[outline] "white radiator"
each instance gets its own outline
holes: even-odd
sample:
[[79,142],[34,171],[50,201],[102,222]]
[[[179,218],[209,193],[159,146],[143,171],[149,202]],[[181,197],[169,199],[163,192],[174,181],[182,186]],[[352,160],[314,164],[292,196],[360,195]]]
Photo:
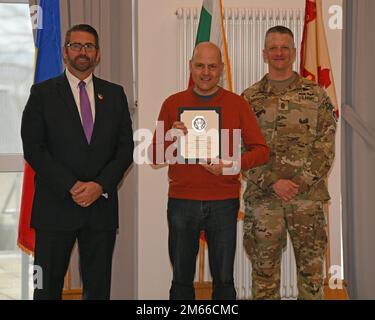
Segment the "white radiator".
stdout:
[[[295,42],[297,50],[297,58],[294,67],[296,71],[299,71],[300,56],[299,56],[304,17],[304,13],[303,9],[263,9],[239,8],[224,8],[224,24],[226,32],[228,47],[228,51],[231,64],[233,80],[233,88],[236,93],[240,94],[245,88],[259,80],[267,71],[267,65],[263,62],[262,51],[264,44],[264,35],[268,28],[277,25],[284,25],[290,28],[295,36]],[[178,22],[178,41],[179,63],[179,89],[182,90],[188,86],[189,70],[188,62],[191,57],[195,43],[195,38],[198,26],[200,9],[196,8],[181,8],[176,11]]]
[[[233,82],[233,90],[239,94],[252,84],[261,79],[267,71],[267,66],[263,61],[262,51],[264,44],[264,35],[269,28],[275,25],[285,25],[294,32],[297,51],[297,57],[294,68],[298,72],[300,60],[299,54],[302,35],[304,13],[303,8],[297,9],[263,9],[241,8],[224,8],[224,24],[226,32]],[[188,62],[192,56],[199,19],[200,9],[196,8],[179,8],[176,13],[178,20],[179,83],[179,91],[187,88],[189,76]],[[251,299],[251,264],[244,250],[242,238],[243,232],[243,221],[239,221],[237,229],[237,246],[234,276],[238,299]],[[281,298],[286,299],[296,299],[298,294],[295,262],[293,250],[288,235],[288,242],[287,247],[282,256],[281,279]],[[208,255],[206,249],[205,261],[204,281],[210,281],[211,277],[208,265]],[[196,280],[199,278],[197,266]]]

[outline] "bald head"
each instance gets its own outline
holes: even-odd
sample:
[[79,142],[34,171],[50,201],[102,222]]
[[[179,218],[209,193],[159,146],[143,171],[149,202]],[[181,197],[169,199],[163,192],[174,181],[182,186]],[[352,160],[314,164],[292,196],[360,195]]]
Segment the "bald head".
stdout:
[[204,56],[208,55],[211,56],[215,56],[216,54],[216,57],[219,63],[222,63],[222,56],[220,48],[218,46],[211,42],[201,42],[195,47],[193,51],[192,60],[194,60],[196,56]]
[[220,50],[215,44],[208,42],[202,42],[195,47],[192,58],[190,62],[190,69],[193,81],[195,85],[194,88],[195,92],[201,95],[210,95],[216,92],[219,88],[218,86],[224,67]]

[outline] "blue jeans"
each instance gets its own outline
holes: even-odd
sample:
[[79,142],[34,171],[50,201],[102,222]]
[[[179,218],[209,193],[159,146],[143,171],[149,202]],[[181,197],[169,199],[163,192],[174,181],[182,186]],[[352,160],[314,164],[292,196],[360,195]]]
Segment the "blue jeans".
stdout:
[[236,300],[236,292],[234,287],[233,274],[236,245],[237,217],[239,206],[239,199],[203,201],[168,198],[169,254],[173,269],[173,278],[170,290],[170,300],[195,300],[195,293],[193,284],[196,266],[196,259],[199,248],[199,240],[201,230],[205,230],[211,274],[213,279],[213,291],[212,298],[222,300]]

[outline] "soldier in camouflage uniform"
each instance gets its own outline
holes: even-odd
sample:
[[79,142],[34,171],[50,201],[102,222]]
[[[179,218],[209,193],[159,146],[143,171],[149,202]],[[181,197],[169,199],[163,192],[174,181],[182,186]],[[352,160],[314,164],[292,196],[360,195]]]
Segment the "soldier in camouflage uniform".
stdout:
[[333,106],[324,89],[312,82],[301,77],[292,70],[296,52],[292,32],[284,27],[276,26],[267,31],[264,52],[264,58],[269,67],[269,73],[260,81],[243,92],[243,96],[255,113],[267,143],[271,150],[270,160],[267,164],[243,173],[248,185],[244,195],[246,210],[244,225],[244,245],[252,263],[253,299],[280,299],[280,266],[282,250],[286,244],[288,230],[292,242],[296,259],[299,295],[299,299],[323,299],[323,266],[327,240],[323,204],[330,199],[325,180],[330,169],[334,158],[334,144],[336,124]]

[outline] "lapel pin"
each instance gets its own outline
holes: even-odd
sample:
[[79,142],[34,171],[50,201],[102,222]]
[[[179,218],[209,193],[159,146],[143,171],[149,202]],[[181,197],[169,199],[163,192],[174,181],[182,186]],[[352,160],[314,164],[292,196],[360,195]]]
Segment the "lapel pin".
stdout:
[[104,98],[102,94],[98,94],[98,98],[99,100],[103,100]]

